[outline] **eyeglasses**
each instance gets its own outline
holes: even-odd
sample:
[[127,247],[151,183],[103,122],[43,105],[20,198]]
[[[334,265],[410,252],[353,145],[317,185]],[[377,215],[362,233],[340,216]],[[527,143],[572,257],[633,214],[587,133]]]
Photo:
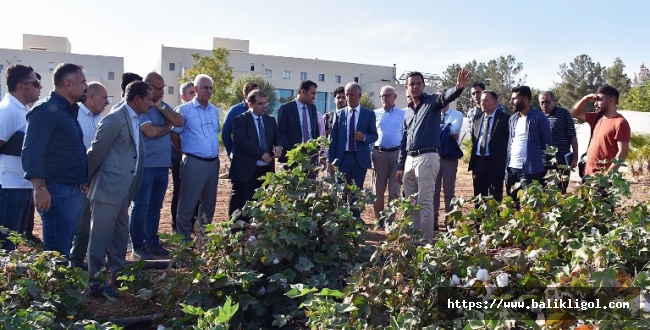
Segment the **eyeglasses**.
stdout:
[[551,104],[551,101],[541,101],[540,104],[543,105],[547,104]]
[[23,84],[30,84],[35,88],[40,88],[41,86],[41,82],[38,80],[33,80],[35,81],[30,81],[20,82]]
[[162,91],[168,86],[164,85],[161,87],[157,87],[151,84],[149,85],[154,89],[158,91]]
[[396,94],[383,94],[379,96],[383,98],[386,97],[390,97]]

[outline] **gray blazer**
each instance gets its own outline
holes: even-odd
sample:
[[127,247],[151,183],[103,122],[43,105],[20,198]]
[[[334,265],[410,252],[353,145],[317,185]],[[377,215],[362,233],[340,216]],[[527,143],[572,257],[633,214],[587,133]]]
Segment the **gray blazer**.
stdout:
[[127,110],[126,105],[122,105],[102,118],[98,124],[95,138],[88,152],[88,170],[89,186],[88,199],[109,204],[122,204],[125,198],[134,199],[139,189],[141,183],[145,156],[143,140],[140,130],[134,133],[140,135],[139,142],[139,158],[137,172],[135,169],[137,156],[132,121]]

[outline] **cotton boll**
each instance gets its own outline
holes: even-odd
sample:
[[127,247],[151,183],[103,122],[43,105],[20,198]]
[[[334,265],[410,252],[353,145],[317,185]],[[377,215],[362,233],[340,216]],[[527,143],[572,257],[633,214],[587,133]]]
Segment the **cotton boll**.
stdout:
[[507,287],[509,281],[509,277],[507,273],[502,273],[497,276],[496,281],[498,286],[504,288],[502,287]]
[[537,261],[539,254],[538,250],[533,250],[529,252],[528,257],[530,260],[534,262]]
[[476,274],[476,279],[480,281],[485,282],[488,278],[488,271],[485,269],[479,269]]
[[460,285],[460,280],[458,276],[454,274],[451,279],[450,282],[451,286],[455,286]]

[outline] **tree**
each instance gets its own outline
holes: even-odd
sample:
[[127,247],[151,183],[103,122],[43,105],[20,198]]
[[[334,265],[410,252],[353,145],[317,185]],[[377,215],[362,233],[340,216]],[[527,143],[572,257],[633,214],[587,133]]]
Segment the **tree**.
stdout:
[[[578,56],[569,64],[561,64],[559,74],[562,80],[558,85],[554,88],[558,103],[565,107],[570,107],[585,95],[591,93],[595,93],[599,87],[603,84],[603,67],[598,63],[594,63],[588,55],[583,54]],[[589,111],[594,109],[593,104],[589,103],[586,107]]]
[[374,104],[367,93],[363,93],[359,101],[360,105],[365,108],[368,109],[373,110],[376,108]]
[[634,74],[633,82],[633,86],[642,86],[647,84],[648,80],[650,77],[650,70],[642,63],[640,67],[639,72]]
[[266,78],[260,75],[256,74],[248,74],[239,77],[234,80],[231,85],[229,89],[230,97],[231,95],[230,104],[232,105],[243,101],[243,87],[246,82],[253,82],[258,84],[260,88],[267,96],[267,102],[268,108],[271,112],[275,109],[278,104],[278,100],[275,91],[275,86],[269,82]]
[[613,65],[605,69],[603,77],[605,81],[605,83],[617,89],[621,94],[625,94],[630,89],[631,81],[629,77],[623,71],[625,67],[621,59],[618,56],[615,60]]
[[[222,111],[230,106],[230,99],[228,89],[233,79],[232,70],[228,65],[228,60],[229,50],[225,48],[213,49],[213,56],[201,56],[197,53],[192,54],[193,64],[190,68],[185,71],[183,77],[179,78],[179,84],[189,81],[193,81],[198,74],[205,74],[211,77],[214,81],[213,88],[213,92],[210,103],[218,106]],[[224,115],[220,116],[223,120]]]
[[645,84],[647,85],[643,85],[632,87],[621,99],[618,108],[626,110],[650,112],[650,84]]

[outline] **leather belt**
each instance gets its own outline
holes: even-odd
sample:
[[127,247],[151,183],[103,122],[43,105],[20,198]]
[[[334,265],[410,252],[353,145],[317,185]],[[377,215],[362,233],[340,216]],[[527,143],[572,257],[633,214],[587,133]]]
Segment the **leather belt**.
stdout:
[[352,155],[356,154],[356,151],[345,151],[345,154],[351,154]]
[[398,151],[399,149],[399,147],[386,148],[377,146],[376,146],[372,149],[380,150],[378,151],[385,152],[391,152]]
[[424,148],[422,149],[409,151],[406,153],[410,156],[416,156],[428,153],[438,153],[438,148]]
[[218,157],[210,158],[200,157],[196,155],[188,153],[185,153],[186,156],[194,158],[200,160],[210,162],[212,162],[218,159]]

